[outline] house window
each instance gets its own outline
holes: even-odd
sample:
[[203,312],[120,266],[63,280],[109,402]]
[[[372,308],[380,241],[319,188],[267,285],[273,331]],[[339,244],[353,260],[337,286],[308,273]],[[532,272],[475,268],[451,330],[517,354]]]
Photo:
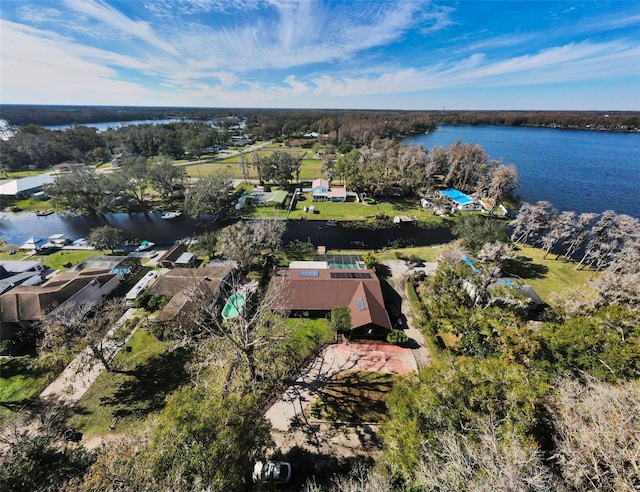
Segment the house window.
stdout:
[[299,271],[299,276],[302,277],[318,277],[319,275],[319,271],[315,270],[303,270]]
[[358,298],[357,301],[359,311],[364,311],[365,309],[365,304],[363,298]]

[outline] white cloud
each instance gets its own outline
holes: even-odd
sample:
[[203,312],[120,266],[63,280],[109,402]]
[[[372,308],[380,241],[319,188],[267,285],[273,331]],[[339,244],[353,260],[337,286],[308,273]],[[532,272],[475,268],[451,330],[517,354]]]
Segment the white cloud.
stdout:
[[173,46],[159,38],[153,31],[153,29],[149,23],[144,21],[136,21],[131,19],[112,7],[99,0],[64,0],[65,5],[70,9],[84,14],[103,23],[108,26],[134,38],[138,38],[159,49],[167,53],[176,56],[180,55]]
[[[107,65],[106,61],[115,62],[135,68],[141,68],[137,61],[98,50],[77,46],[64,37],[2,20],[0,24],[3,46],[12,46],[11,50],[3,49],[2,69],[0,76],[3,100],[15,103],[42,103],[61,102],[80,104],[96,104],[113,102],[116,96],[121,98],[126,97],[130,102],[146,100],[149,104],[150,91],[136,84],[118,80],[118,73]],[[93,61],[87,61],[82,54],[91,54]]]
[[637,65],[640,55],[640,47],[621,42],[610,42],[597,44],[588,43],[572,44],[546,49],[535,55],[528,55],[497,61],[487,59],[483,54],[475,54],[454,64],[439,64],[419,69],[409,68],[375,77],[338,77],[327,75],[312,78],[316,93],[343,97],[361,95],[404,93],[451,87],[498,87],[537,84],[551,84],[590,80],[615,76],[628,76],[637,75]]

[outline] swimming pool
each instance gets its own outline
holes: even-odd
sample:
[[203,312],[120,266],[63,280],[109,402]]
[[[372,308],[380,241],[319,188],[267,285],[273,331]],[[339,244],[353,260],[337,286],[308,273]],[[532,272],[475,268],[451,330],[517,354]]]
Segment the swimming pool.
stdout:
[[234,294],[230,296],[230,297],[224,307],[222,313],[223,319],[232,319],[238,316],[241,310],[245,303],[246,299],[244,295],[240,294]]
[[460,191],[453,188],[440,191],[440,194],[446,197],[459,204],[464,204],[472,202],[474,198],[472,198]]

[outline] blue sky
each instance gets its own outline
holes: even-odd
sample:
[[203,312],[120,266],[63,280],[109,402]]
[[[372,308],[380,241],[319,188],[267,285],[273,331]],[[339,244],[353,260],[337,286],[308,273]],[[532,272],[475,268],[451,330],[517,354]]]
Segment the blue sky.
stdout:
[[2,0],[0,7],[0,102],[10,104],[70,104],[224,107],[276,107],[402,109],[473,109],[640,110],[640,2],[636,1],[470,1],[448,2],[409,0],[315,1],[249,0]]

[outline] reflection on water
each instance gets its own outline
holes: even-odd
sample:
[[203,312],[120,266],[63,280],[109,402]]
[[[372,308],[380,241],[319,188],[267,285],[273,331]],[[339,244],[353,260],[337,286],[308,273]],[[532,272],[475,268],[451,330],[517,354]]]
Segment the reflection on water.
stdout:
[[[44,217],[38,217],[33,213],[25,213],[16,214],[0,213],[0,236],[10,244],[19,245],[31,237],[46,238],[54,234],[62,234],[71,239],[88,236],[91,229],[100,226],[109,225],[123,229],[125,240],[134,241],[146,240],[161,244],[169,244],[179,239],[195,236],[206,230],[214,229],[219,226],[209,219],[197,221],[185,215],[171,220],[163,220],[159,214],[151,213],[128,214],[124,213],[63,217],[56,214]],[[377,230],[365,230],[326,225],[325,221],[289,221],[283,240],[285,244],[294,239],[309,240],[315,245],[322,245],[332,249],[358,249],[367,248],[378,249],[386,247],[421,246],[441,243],[451,240],[452,236],[449,229],[444,227],[425,229],[408,224]]]

